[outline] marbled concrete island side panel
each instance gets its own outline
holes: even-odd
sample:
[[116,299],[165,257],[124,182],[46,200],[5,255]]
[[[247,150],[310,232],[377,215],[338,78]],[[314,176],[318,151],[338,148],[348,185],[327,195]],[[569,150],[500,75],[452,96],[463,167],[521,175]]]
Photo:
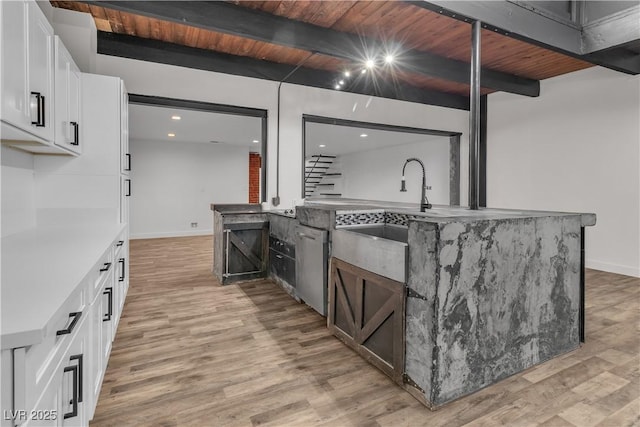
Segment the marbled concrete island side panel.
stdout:
[[487,386],[499,380],[579,346],[580,215],[572,216],[527,218],[451,223],[441,224],[438,239],[438,282],[435,299],[437,324],[435,329],[434,370],[432,376],[431,403],[439,405]]
[[408,267],[409,271],[407,285],[409,289],[405,310],[405,373],[410,379],[414,383],[423,390],[426,398],[430,398],[431,390],[435,336],[435,306],[434,302],[437,279],[436,249],[437,237],[439,231],[436,224],[411,222],[408,231],[409,255]]

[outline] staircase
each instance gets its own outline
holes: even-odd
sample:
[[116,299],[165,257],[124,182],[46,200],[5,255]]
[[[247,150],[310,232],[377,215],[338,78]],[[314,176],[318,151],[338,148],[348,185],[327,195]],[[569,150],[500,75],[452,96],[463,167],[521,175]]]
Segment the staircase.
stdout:
[[340,197],[342,194],[336,191],[337,178],[341,178],[342,174],[336,170],[336,156],[332,155],[316,154],[307,158],[305,162],[305,177],[304,181],[305,189],[305,197],[317,196],[334,197]]

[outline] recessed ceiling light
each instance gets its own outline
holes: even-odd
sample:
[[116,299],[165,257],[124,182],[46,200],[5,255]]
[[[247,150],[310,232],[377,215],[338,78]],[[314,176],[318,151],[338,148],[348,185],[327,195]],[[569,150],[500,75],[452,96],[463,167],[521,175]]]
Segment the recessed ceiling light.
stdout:
[[363,69],[361,70],[361,74],[365,74],[367,71],[366,67],[365,69]]
[[344,80],[340,80],[338,83],[339,85],[343,85],[344,84]]
[[344,76],[346,77],[350,77],[351,73],[349,70],[347,70],[344,72]]
[[338,90],[342,87],[338,84],[336,84],[335,87],[336,90]]
[[319,146],[320,148],[324,148],[327,146],[324,144],[320,144]]
[[170,117],[172,118],[170,119],[177,120],[181,120],[181,116],[175,115],[174,115]]
[[374,67],[375,63],[373,59],[367,59],[365,63],[365,66],[370,69]]
[[395,59],[393,55],[389,54],[385,56],[385,61],[388,65],[389,64],[393,63]]
[[173,133],[168,133],[168,137],[175,137],[175,134]]
[[255,143],[259,143],[259,140],[254,139],[252,142]]
[[362,138],[366,138],[368,135],[365,133],[361,133],[363,134],[360,134],[361,139]]

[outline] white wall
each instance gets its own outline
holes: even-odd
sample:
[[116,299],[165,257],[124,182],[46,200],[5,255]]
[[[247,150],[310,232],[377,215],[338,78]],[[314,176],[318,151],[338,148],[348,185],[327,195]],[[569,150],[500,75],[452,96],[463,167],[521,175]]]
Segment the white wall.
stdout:
[[441,137],[436,139],[428,136],[428,140],[409,144],[398,145],[372,150],[357,152],[339,156],[340,169],[342,174],[342,180],[341,185],[343,197],[416,203],[420,200],[422,173],[420,166],[414,162],[408,164],[405,172],[407,192],[399,192],[403,166],[406,159],[415,156],[424,162],[426,171],[427,186],[431,186],[432,190],[427,190],[427,197],[432,204],[449,205],[449,149],[450,145],[449,137]]
[[[183,143],[164,141],[147,141],[131,140],[130,151],[135,162],[131,175],[132,187],[130,206],[130,232],[132,238],[146,238],[180,236],[198,234],[211,234],[213,230],[212,217],[210,209],[210,203],[248,203],[248,181],[249,147],[208,144],[204,143]],[[192,222],[198,222],[198,228],[190,227]]]
[[541,97],[529,98],[502,93],[488,95],[487,201],[489,206],[597,213],[597,225],[586,229],[586,264],[591,268],[640,277],[640,76],[631,76],[597,67],[541,81]]
[[34,226],[36,222],[34,165],[33,155],[17,149],[2,145],[0,149],[1,171],[0,175],[2,199],[1,204],[1,235],[4,236],[23,231]]
[[[295,199],[300,199],[302,191],[301,185],[302,169],[302,113],[370,122],[459,132],[463,133],[461,144],[461,203],[466,204],[468,176],[468,112],[464,111],[352,94],[331,90],[283,84],[281,91],[280,185],[281,207],[290,207]],[[276,141],[277,105],[277,82],[229,75],[103,55],[97,55],[97,73],[122,77],[129,93],[177,98],[266,109],[268,113],[267,177],[267,193],[269,200],[276,195],[276,154],[278,150]],[[133,215],[136,207],[132,207]]]

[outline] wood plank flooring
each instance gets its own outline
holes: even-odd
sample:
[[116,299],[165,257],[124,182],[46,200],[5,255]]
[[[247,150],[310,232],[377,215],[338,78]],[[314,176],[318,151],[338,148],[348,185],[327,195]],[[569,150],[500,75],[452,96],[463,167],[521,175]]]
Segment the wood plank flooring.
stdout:
[[221,287],[211,275],[212,237],[190,237],[131,241],[131,283],[92,426],[317,426],[574,426],[640,426],[640,279],[595,271],[587,271],[587,343],[579,349],[431,412],[327,332],[325,319],[306,306],[297,303],[271,281],[261,281]]

